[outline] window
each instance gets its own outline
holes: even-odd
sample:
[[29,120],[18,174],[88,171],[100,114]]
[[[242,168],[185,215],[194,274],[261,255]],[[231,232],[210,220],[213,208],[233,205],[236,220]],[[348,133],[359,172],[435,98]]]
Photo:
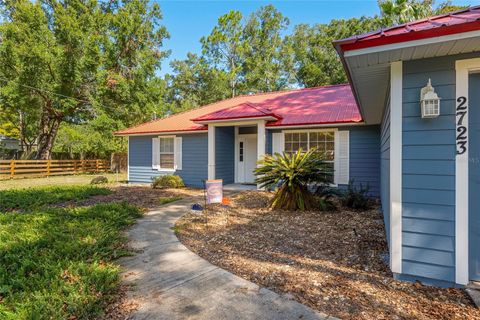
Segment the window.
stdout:
[[239,144],[239,161],[242,162],[243,162],[244,156],[244,144],[245,143],[241,142]]
[[159,138],[160,146],[160,168],[163,169],[174,169],[174,137],[161,137]]
[[[311,148],[316,147],[319,153],[325,154],[325,160],[331,168],[332,172],[334,168],[335,152],[335,135],[334,131],[310,131],[308,132],[285,132],[285,147],[284,149],[286,153],[293,153],[297,152],[300,148],[305,151]],[[333,175],[328,179],[333,183]]]

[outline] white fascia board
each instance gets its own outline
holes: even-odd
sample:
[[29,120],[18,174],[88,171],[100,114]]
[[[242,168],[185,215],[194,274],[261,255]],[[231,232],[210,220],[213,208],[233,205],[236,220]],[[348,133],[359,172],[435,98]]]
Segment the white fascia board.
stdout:
[[405,48],[414,47],[425,45],[429,45],[433,44],[459,40],[463,39],[476,37],[480,37],[480,30],[472,31],[461,33],[430,38],[409,41],[391,44],[389,44],[371,47],[346,51],[344,53],[345,58],[362,55],[368,54],[388,51]]

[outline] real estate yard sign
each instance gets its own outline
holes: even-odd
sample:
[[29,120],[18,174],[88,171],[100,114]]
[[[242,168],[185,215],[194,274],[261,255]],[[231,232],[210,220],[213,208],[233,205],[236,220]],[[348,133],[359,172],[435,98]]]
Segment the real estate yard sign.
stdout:
[[219,179],[221,180],[207,180],[205,184],[206,188],[207,202],[208,204],[217,203],[222,203],[223,197],[223,180]]

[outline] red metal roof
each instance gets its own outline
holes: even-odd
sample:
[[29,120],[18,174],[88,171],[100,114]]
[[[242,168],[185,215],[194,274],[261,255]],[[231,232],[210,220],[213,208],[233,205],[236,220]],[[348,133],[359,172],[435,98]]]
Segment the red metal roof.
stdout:
[[200,119],[208,120],[217,119],[234,119],[256,117],[271,116],[279,120],[266,123],[268,127],[319,124],[352,123],[361,122],[362,120],[349,84],[328,86],[241,96],[221,101],[195,109],[146,123],[116,132],[117,135],[128,135],[173,132],[198,131],[208,130],[205,125],[195,123],[192,119],[196,121]]
[[211,113],[192,119],[192,121],[201,123],[202,122],[221,120],[237,119],[254,118],[258,118],[271,117],[276,119],[280,119],[281,117],[273,113],[270,109],[260,106],[260,104],[255,104],[247,102],[239,105],[224,109]]
[[446,14],[436,16],[399,25],[369,33],[340,40],[334,41],[334,46],[340,46],[342,51],[346,51],[389,44],[404,42],[441,36],[477,30],[480,30],[480,6],[472,6],[470,8]]

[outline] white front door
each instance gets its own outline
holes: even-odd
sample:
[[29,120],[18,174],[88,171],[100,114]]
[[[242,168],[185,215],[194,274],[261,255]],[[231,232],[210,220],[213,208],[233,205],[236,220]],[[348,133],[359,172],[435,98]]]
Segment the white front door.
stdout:
[[254,171],[256,167],[257,155],[257,135],[250,134],[248,135],[238,135],[237,147],[238,149],[236,163],[237,161],[238,183],[254,183],[255,179]]

